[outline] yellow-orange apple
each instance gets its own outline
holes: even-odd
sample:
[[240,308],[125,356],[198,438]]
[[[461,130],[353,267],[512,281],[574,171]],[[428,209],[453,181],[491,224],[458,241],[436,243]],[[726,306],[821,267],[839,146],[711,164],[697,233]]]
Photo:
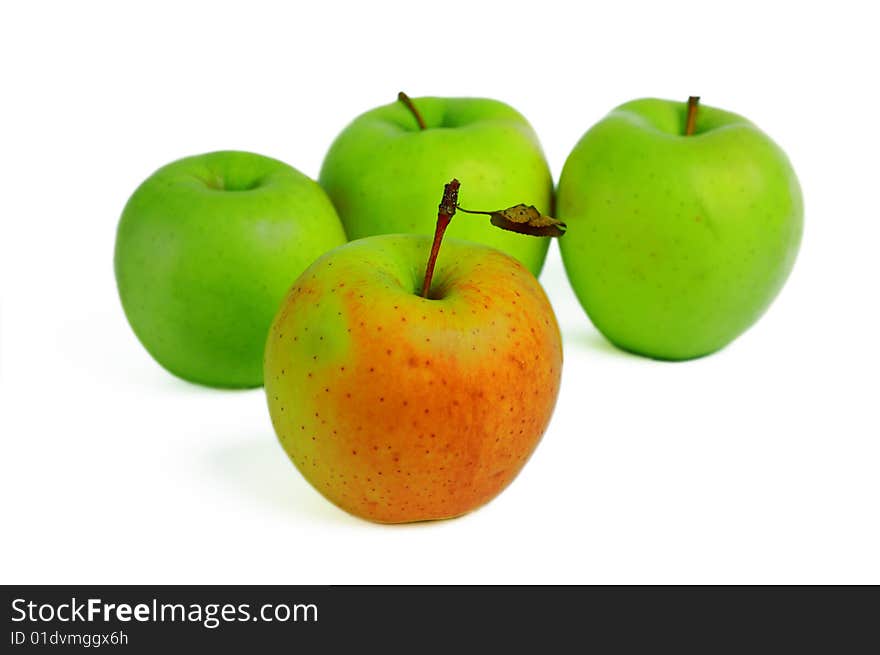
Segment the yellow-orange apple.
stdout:
[[555,316],[540,284],[522,264],[498,250],[465,241],[444,242],[428,297],[421,296],[431,239],[416,235],[382,235],[354,241],[322,256],[298,278],[275,318],[265,352],[265,388],[274,428],[286,452],[308,481],[329,500],[350,513],[378,522],[394,523],[456,517],[491,500],[514,479],[536,447],[549,422],[558,392],[562,362],[561,340]]

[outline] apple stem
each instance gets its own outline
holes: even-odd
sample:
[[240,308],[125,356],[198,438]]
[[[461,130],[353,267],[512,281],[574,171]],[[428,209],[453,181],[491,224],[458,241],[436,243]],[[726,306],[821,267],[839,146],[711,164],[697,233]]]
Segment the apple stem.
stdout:
[[698,96],[689,96],[687,104],[687,112],[685,130],[684,132],[685,136],[693,135],[695,131],[698,108],[700,97]]
[[438,208],[438,216],[432,245],[426,268],[421,294],[422,298],[428,298],[436,262],[443,236],[456,211],[460,182],[454,179],[445,185],[443,196]]
[[427,126],[421,114],[414,104],[411,98],[404,92],[400,91],[398,94],[398,101],[402,102],[410,111],[414,116],[421,130],[425,130]]

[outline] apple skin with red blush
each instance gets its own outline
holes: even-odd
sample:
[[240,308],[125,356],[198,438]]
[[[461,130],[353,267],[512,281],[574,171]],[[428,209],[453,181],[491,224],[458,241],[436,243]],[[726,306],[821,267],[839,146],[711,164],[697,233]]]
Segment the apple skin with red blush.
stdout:
[[558,394],[562,363],[561,337],[552,308],[540,284],[520,262],[497,250],[470,242],[446,240],[438,258],[429,297],[420,296],[431,238],[417,235],[384,235],[354,241],[322,256],[297,279],[272,324],[264,356],[265,389],[273,425],[283,448],[306,479],[325,497],[349,513],[377,522],[397,523],[450,518],[467,513],[493,499],[516,477],[538,444],[549,423]]

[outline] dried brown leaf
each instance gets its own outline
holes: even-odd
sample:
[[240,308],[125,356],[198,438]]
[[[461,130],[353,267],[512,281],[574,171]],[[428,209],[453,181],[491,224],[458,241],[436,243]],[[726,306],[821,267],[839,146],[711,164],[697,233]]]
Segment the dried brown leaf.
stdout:
[[490,222],[497,227],[522,234],[536,236],[559,237],[565,233],[566,224],[559,220],[542,214],[535,206],[519,204],[507,209],[487,212],[466,210],[460,207],[458,209],[466,213],[484,214],[490,216]]

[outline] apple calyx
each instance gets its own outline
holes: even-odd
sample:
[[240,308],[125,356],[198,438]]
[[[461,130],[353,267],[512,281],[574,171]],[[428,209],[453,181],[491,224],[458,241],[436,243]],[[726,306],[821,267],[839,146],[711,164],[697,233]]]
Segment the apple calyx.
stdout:
[[425,130],[427,126],[421,114],[409,96],[405,92],[401,91],[398,94],[398,100],[408,108],[415,118],[419,126],[420,130]]
[[502,229],[532,236],[559,237],[564,234],[567,226],[563,221],[542,214],[535,206],[521,203],[506,209],[494,211],[481,211],[464,209],[458,203],[460,183],[456,178],[445,185],[443,196],[438,208],[438,217],[420,297],[428,299],[436,261],[443,236],[457,210],[470,214],[489,215],[491,224]]
[[696,121],[700,96],[689,96],[687,103],[687,111],[684,135],[689,136],[694,134],[696,126]]

